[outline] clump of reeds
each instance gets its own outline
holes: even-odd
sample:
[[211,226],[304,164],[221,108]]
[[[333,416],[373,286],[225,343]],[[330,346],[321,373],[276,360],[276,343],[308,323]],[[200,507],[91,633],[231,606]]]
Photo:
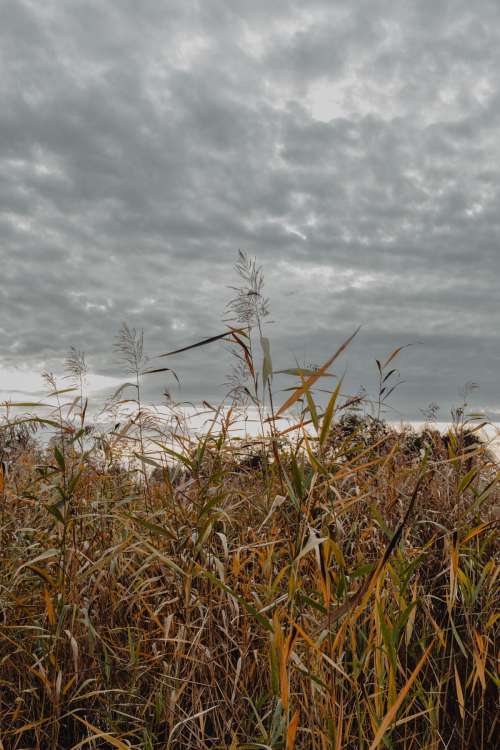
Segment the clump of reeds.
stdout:
[[[361,400],[342,395],[339,382],[323,407],[315,399],[313,391],[347,343],[321,367],[293,371],[299,382],[281,407],[262,409],[262,432],[256,439],[244,441],[231,438],[232,409],[216,412],[203,435],[188,434],[175,419],[163,432],[158,416],[147,429],[139,391],[144,362],[142,335],[121,329],[137,403],[135,411],[102,435],[86,429],[83,359],[75,354],[68,367],[75,382],[69,393],[51,380],[55,408],[42,416],[10,416],[0,432],[3,467],[0,476],[0,745],[4,750],[30,748],[274,748],[323,750],[393,748],[494,748],[498,740],[498,538],[494,519],[499,502],[497,465],[471,425],[458,420],[445,437],[430,427],[422,433],[395,430],[380,419],[381,398],[375,418],[353,410]],[[232,341],[253,379],[252,399],[263,391],[249,341],[248,319],[217,337]],[[27,428],[33,426],[54,428],[57,438],[47,450],[37,446]],[[299,404],[298,420],[279,430],[275,419]]]

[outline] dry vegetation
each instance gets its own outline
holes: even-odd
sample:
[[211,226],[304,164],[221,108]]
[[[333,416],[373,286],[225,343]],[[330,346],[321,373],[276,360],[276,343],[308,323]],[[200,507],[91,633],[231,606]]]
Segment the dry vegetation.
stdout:
[[[220,412],[202,436],[188,435],[173,422],[163,426],[141,405],[139,386],[143,368],[142,339],[128,329],[128,365],[137,371],[135,411],[125,424],[99,436],[85,425],[84,358],[74,351],[67,365],[74,382],[69,393],[53,388],[56,409],[41,416],[7,416],[0,437],[3,465],[0,499],[0,748],[203,748],[420,749],[498,747],[498,540],[495,517],[498,502],[497,465],[462,413],[445,437],[430,428],[421,436],[408,429],[398,433],[379,419],[353,412],[353,399],[343,398],[336,386],[324,411],[314,400],[314,389],[335,358],[321,368],[297,370],[298,383],[281,409],[261,406],[262,436],[246,443],[231,437],[232,409]],[[261,384],[255,374],[248,309],[246,327],[228,333],[250,373],[248,392],[270,394],[270,348],[263,342],[264,372]],[[297,423],[279,433],[272,416],[302,403]],[[31,433],[32,426],[53,428],[56,438],[48,449],[38,447]],[[123,444],[132,445],[137,465],[123,463]]]

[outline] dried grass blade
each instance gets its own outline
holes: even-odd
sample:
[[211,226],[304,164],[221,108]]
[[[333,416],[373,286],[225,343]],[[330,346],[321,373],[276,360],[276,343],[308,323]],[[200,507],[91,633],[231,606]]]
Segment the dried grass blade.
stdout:
[[403,688],[400,692],[395,702],[385,716],[370,746],[369,750],[375,750],[378,746],[383,738],[386,731],[392,722],[410,689],[428,658],[434,644],[434,639],[429,645]]
[[277,417],[291,407],[319,378],[325,374],[331,365],[349,345],[361,328],[359,326],[355,331],[337,350],[334,354],[327,362],[304,381],[302,385],[298,387],[295,391],[278,410],[275,416]]

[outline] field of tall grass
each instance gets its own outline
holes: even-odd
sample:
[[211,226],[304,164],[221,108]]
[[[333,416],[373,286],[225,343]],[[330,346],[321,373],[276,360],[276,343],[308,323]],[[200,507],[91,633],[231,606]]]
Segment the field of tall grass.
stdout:
[[[399,349],[377,363],[380,389],[371,403],[363,394],[345,394],[339,378],[324,398],[333,363],[348,351],[349,339],[321,366],[291,368],[285,373],[293,382],[284,397],[275,394],[262,272],[243,254],[236,268],[242,280],[229,305],[225,332],[192,346],[227,344],[235,362],[228,379],[229,397],[222,409],[204,405],[208,418],[204,431],[185,430],[181,411],[170,401],[168,414],[154,412],[141,398],[142,383],[154,371],[174,378],[175,351],[156,367],[145,359],[142,334],[123,325],[115,349],[129,377],[109,406],[114,423],[100,431],[88,418],[84,355],[73,349],[66,362],[67,380],[62,384],[46,374],[48,393],[44,402],[6,404],[0,434],[0,744],[2,750],[102,748],[201,748],[345,749],[484,750],[499,747],[498,691],[499,619],[498,464],[480,437],[478,416],[468,416],[466,403],[456,409],[447,435],[432,428],[432,413],[424,432],[392,428],[384,419],[388,396],[398,382],[395,364]],[[260,425],[253,436],[234,436],[232,425],[251,406]]]

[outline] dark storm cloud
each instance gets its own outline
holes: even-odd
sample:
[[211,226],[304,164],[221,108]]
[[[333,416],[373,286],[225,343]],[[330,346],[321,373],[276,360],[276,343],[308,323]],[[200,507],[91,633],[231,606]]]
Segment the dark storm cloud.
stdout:
[[[2,259],[0,353],[5,364],[55,367],[71,343],[85,350],[95,371],[119,375],[110,349],[121,320],[145,329],[148,351],[158,353],[220,330],[237,248],[244,248],[263,263],[274,323],[269,328],[276,367],[292,366],[297,358],[320,362],[358,323],[364,327],[348,358],[351,387],[372,384],[373,359],[400,343],[423,342],[407,351],[401,365],[408,382],[397,404],[410,417],[431,400],[440,400],[446,409],[465,380],[479,381],[484,404],[497,408],[499,235],[500,93],[495,76],[500,64],[500,8],[496,2],[320,2],[171,1],[165,2],[35,2],[3,0],[0,30],[0,243]],[[183,383],[182,398],[214,397],[231,364],[219,349],[184,354],[176,364]],[[150,385],[151,398],[162,389],[159,379]]]

